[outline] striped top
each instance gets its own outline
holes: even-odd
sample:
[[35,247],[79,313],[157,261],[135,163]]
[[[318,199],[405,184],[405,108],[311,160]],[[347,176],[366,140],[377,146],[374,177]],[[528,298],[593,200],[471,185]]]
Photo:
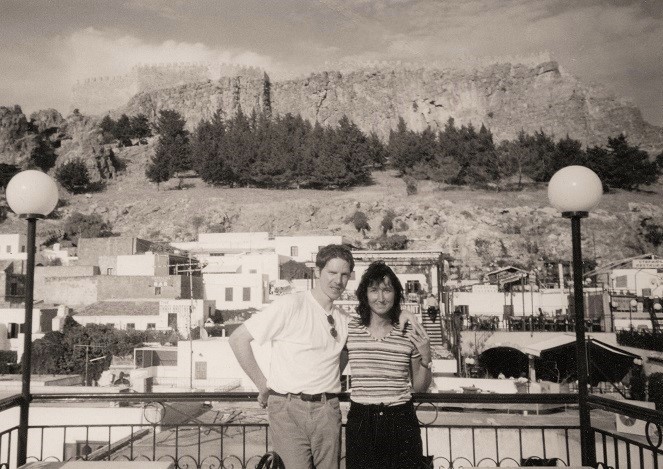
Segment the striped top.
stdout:
[[421,356],[407,334],[412,329],[408,323],[405,335],[399,331],[398,326],[394,326],[390,334],[381,339],[377,339],[371,336],[367,328],[360,323],[359,319],[355,317],[349,322],[347,346],[351,371],[351,379],[352,387],[351,400],[361,404],[374,404],[397,405],[405,403],[411,399],[410,368],[410,360]]

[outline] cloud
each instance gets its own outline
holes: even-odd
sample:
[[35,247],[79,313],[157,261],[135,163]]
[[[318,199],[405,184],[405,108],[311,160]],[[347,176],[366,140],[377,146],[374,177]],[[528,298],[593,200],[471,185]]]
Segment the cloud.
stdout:
[[202,62],[213,64],[227,63],[264,68],[268,70],[280,67],[271,58],[251,51],[235,49],[224,49],[212,48],[202,43],[193,43],[168,40],[157,43],[150,43],[131,35],[121,35],[113,31],[86,28],[71,35],[67,40],[62,52],[62,57],[68,57],[68,73],[72,80],[100,76],[122,75],[130,71],[133,66],[141,64],[180,63]]

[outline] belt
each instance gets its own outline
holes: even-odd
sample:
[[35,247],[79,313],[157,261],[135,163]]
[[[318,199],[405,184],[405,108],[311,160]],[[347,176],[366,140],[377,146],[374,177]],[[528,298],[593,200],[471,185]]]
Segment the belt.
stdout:
[[333,393],[320,393],[316,394],[296,393],[279,393],[270,389],[269,392],[270,395],[285,397],[291,396],[291,397],[300,399],[303,401],[313,402],[317,402],[322,401],[323,395],[326,400],[337,398],[339,394]]

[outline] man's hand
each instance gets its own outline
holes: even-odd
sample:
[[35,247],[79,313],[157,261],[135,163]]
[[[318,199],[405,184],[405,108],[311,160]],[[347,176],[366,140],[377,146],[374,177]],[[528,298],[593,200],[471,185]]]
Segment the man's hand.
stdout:
[[412,325],[413,331],[421,335],[425,335],[425,330],[422,324],[419,322],[414,314],[410,312],[402,311],[399,320],[399,330],[403,333],[405,329],[408,322]]
[[265,388],[264,390],[260,390],[257,399],[259,404],[262,409],[266,408],[268,404],[269,390],[269,388]]

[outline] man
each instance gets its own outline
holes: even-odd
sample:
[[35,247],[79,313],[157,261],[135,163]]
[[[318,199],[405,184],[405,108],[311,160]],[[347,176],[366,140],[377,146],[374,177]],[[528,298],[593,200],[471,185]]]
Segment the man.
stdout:
[[[345,363],[341,356],[348,334],[349,315],[333,304],[343,293],[354,267],[354,260],[349,249],[341,245],[329,245],[320,249],[316,256],[316,275],[318,279],[311,291],[297,293],[281,298],[243,323],[230,337],[230,345],[240,365],[259,390],[258,401],[262,408],[268,407],[270,439],[274,449],[281,457],[287,469],[339,469],[341,414],[337,394],[341,391],[340,372]],[[250,346],[254,340],[259,344],[272,343],[270,369],[266,378],[260,369]],[[402,318],[401,331],[409,320],[416,329],[424,330],[411,314]]]
[[430,319],[434,323],[439,313],[439,304],[437,300],[431,292],[424,301],[424,306]]

